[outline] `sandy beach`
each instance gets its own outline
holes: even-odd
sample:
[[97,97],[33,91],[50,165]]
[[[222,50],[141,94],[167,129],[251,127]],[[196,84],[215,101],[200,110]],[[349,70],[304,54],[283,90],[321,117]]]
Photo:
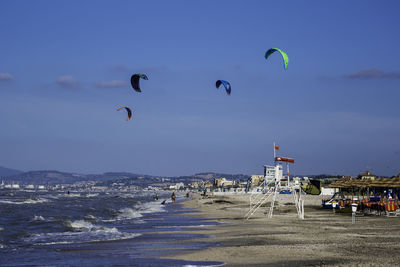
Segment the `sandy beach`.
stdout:
[[211,196],[204,198],[195,194],[183,204],[185,208],[197,210],[200,212],[190,215],[214,219],[222,224],[217,226],[194,231],[192,233],[201,233],[211,236],[198,242],[217,242],[218,246],[192,252],[168,256],[168,258],[191,260],[227,262],[227,266],[369,266],[392,266],[397,265],[400,258],[398,252],[400,248],[400,217],[390,218],[383,216],[368,216],[356,217],[356,223],[352,225],[351,214],[335,214],[331,211],[319,208],[323,196],[304,195],[305,205],[305,220],[299,220],[290,195],[279,195],[275,206],[273,218],[267,219],[267,207],[260,208],[249,220],[244,220],[243,216],[249,210],[249,195]]

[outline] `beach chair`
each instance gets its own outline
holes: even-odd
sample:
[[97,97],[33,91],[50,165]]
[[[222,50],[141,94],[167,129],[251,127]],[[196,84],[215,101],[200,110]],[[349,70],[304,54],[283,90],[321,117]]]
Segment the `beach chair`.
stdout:
[[386,210],[386,216],[389,217],[395,217],[397,216],[398,204],[393,201],[388,201],[385,206],[386,206],[385,212]]
[[363,199],[359,202],[359,206],[360,212],[364,213],[363,214],[363,215],[371,213],[370,212],[370,207],[368,205],[368,199],[365,198]]
[[373,202],[371,201],[367,203],[367,205],[369,209],[369,214],[372,215],[378,215],[379,209],[379,203],[377,202]]
[[362,216],[366,215],[364,213],[364,203],[360,201],[353,201],[354,204],[355,202],[358,206],[357,205],[357,210],[355,214],[357,216]]
[[378,213],[375,215],[379,215],[379,216],[386,212],[386,202],[382,201],[381,201],[379,202],[378,203]]
[[396,215],[400,215],[400,201],[399,200],[395,200],[395,202],[396,212],[395,210]]
[[400,215],[400,210],[398,205],[397,204],[397,208],[395,212],[395,216],[396,216]]
[[373,203],[368,201],[363,204],[364,206],[364,212],[369,215],[373,214],[372,209],[372,207]]

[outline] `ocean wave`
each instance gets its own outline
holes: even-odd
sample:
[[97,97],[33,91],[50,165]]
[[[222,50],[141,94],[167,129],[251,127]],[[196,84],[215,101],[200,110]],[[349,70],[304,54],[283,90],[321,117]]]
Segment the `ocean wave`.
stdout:
[[137,219],[143,217],[143,214],[153,213],[160,212],[165,212],[164,207],[165,206],[161,205],[161,201],[156,201],[158,202],[151,201],[153,202],[147,202],[143,203],[139,202],[132,208],[126,207],[121,209],[117,211],[112,211],[117,213],[117,214],[114,218],[106,219],[102,219],[103,222],[112,222],[120,220],[126,220],[135,219],[133,223],[144,223],[143,219],[142,221]]
[[51,195],[49,194],[45,196],[47,197],[45,198],[54,199],[58,200],[60,198],[58,196],[60,195],[56,196],[57,195]]
[[48,199],[40,198],[38,199],[29,199],[21,201],[16,201],[4,200],[0,200],[0,203],[7,204],[13,204],[17,205],[28,204],[35,204],[49,202],[49,200]]
[[141,212],[139,213],[149,213],[164,212],[165,210],[165,206],[160,203],[163,201],[151,201],[153,202],[149,202],[141,203],[136,205],[135,208]]
[[143,214],[163,211],[163,207],[158,207],[162,205],[158,204],[145,203],[143,204],[140,203],[134,206],[136,207],[132,208],[126,207],[114,212],[118,213],[117,214],[114,218],[107,219],[103,219],[100,221],[107,222],[112,222],[120,220],[127,220],[136,219],[132,222],[134,223],[144,223],[144,221],[142,220],[138,220],[138,218],[142,218]]
[[[161,212],[165,211],[163,205],[161,205],[161,201],[157,202],[151,201],[153,202],[147,202],[143,203],[137,202],[139,203],[134,206],[134,208],[125,208],[121,209],[118,211],[118,215],[114,220],[134,219],[143,217],[143,214]],[[114,221],[112,220],[107,220],[110,221]]]
[[115,197],[124,198],[135,198],[136,196],[136,195],[129,193],[125,193],[127,194],[119,194],[115,195]]
[[135,233],[126,233],[118,231],[115,227],[111,228],[95,225],[89,222],[82,220],[77,220],[75,221],[67,223],[72,231],[54,233],[50,233],[34,234],[29,237],[24,239],[25,242],[35,245],[48,245],[63,244],[82,243],[119,240],[135,238],[141,234]]
[[44,217],[39,215],[40,216],[34,215],[33,221],[45,221],[45,218]]
[[82,194],[76,193],[69,193],[71,194],[66,193],[64,194],[60,194],[60,196],[65,197],[80,197],[81,195]]
[[98,219],[94,216],[90,214],[88,214],[84,216],[84,219],[91,221],[97,221]]
[[85,243],[107,241],[112,241],[130,239],[140,236],[142,234],[136,233],[123,233],[116,231],[111,233],[107,232],[96,231],[98,232],[77,232],[73,233],[69,232],[48,234],[38,234],[29,238],[25,239],[25,241],[34,245],[57,245],[64,244]]
[[119,210],[119,216],[118,214],[117,219],[132,219],[139,218],[143,216],[140,212],[131,208],[124,208]]
[[89,193],[85,196],[88,197],[95,197],[99,195],[98,193]]
[[95,231],[99,230],[108,231],[115,231],[118,229],[114,228],[110,228],[102,227],[95,225],[90,222],[83,220],[75,220],[77,221],[70,222],[66,222],[66,225],[71,228],[75,231]]

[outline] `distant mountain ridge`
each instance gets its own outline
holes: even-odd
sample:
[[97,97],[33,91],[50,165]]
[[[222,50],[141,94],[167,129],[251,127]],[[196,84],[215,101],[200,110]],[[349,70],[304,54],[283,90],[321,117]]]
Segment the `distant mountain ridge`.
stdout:
[[[119,183],[127,185],[147,186],[150,185],[161,185],[167,183],[172,184],[182,182],[186,183],[197,182],[206,180],[211,181],[216,178],[223,177],[229,180],[236,180],[245,181],[251,176],[244,174],[230,174],[214,172],[203,172],[190,175],[173,177],[138,174],[127,172],[108,172],[100,174],[84,174],[64,172],[53,170],[44,170],[23,172],[18,170],[2,167],[0,167],[0,183],[3,179],[6,183],[14,182],[22,184],[46,185],[65,184],[71,184],[81,182],[94,181],[101,185],[109,185],[115,183]],[[318,175],[308,175],[308,177],[321,180],[334,177],[340,177],[324,174]]]
[[116,179],[126,179],[140,176],[139,175],[130,173],[111,172],[100,174],[82,174],[76,173],[62,172],[54,170],[40,170],[38,171],[31,171],[19,173],[12,175],[2,177],[2,180],[9,182],[16,182],[24,184],[47,184],[51,185],[58,184],[72,184],[77,182],[94,181],[104,181]]
[[9,168],[1,167],[0,165],[0,177],[6,176],[15,175],[22,173],[22,171],[17,170]]
[[82,180],[86,180],[85,175],[70,173],[63,172],[52,170],[44,170],[42,171],[30,171],[16,174],[4,177],[1,178],[7,182],[16,182],[26,184],[70,184]]
[[126,172],[108,172],[101,174],[85,174],[62,172],[54,170],[41,170],[37,171],[33,171],[13,173],[12,175],[2,176],[2,180],[6,182],[15,182],[23,184],[46,184],[50,185],[61,184],[72,184],[78,182],[84,182],[91,181],[100,182],[100,184],[107,185],[114,183],[121,183],[129,185],[133,185],[146,186],[152,184],[162,184],[166,182],[171,183],[175,183],[182,182],[187,183],[213,179],[219,177],[224,177],[231,180],[247,180],[250,176],[242,174],[226,174],[210,172],[199,173],[194,175],[174,177],[145,175]]

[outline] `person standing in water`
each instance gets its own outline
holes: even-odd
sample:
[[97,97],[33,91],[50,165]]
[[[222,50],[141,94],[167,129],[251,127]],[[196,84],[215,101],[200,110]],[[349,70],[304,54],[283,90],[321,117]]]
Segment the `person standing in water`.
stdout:
[[156,200],[158,200],[159,197],[157,193],[156,192],[155,199]]
[[174,204],[176,197],[174,191],[171,196],[171,199]]

